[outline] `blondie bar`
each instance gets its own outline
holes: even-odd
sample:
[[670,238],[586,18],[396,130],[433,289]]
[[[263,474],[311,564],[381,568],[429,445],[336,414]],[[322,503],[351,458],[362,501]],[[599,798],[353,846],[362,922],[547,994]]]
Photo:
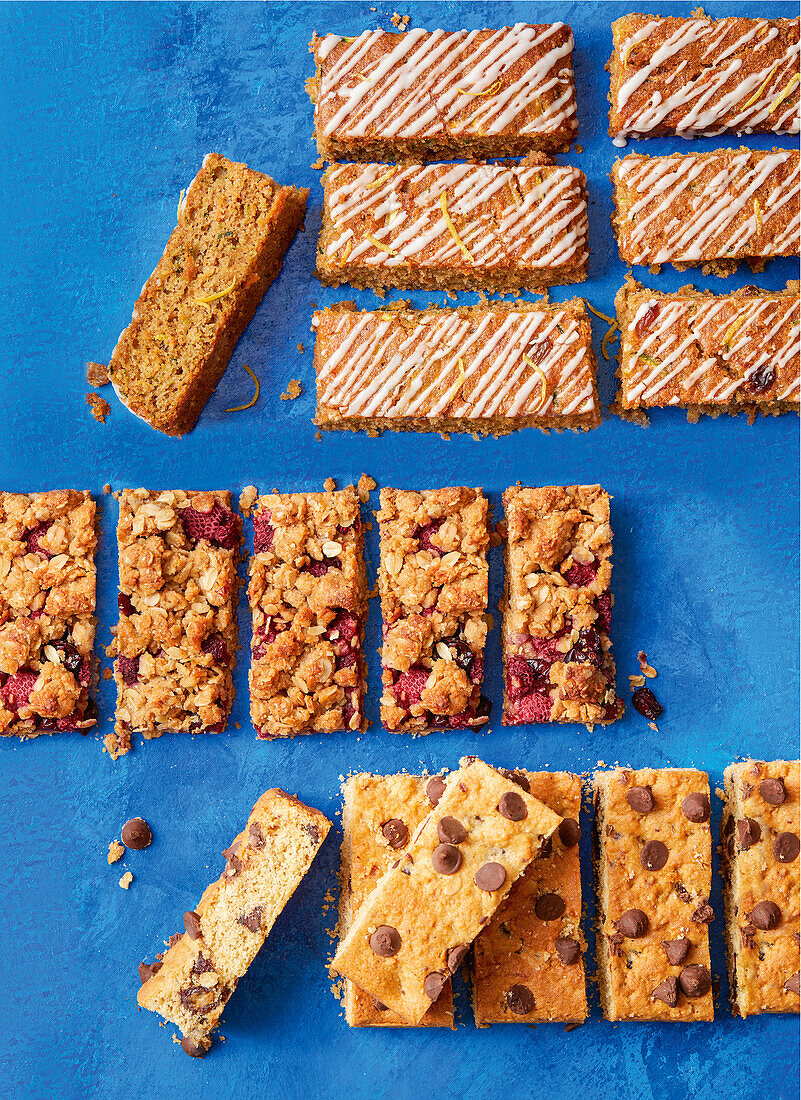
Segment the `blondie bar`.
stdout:
[[612,220],[622,259],[631,264],[657,265],[668,262],[678,269],[709,262],[719,275],[733,270],[741,260],[759,262],[771,257],[799,254],[799,151],[793,150],[758,152],[743,149],[649,157],[633,153],[614,163],[612,174],[615,209]]
[[724,773],[726,799],[722,822],[722,846],[727,953],[733,1011],[742,1017],[767,1012],[799,1012],[799,884],[801,878],[799,852],[799,761],[747,762],[730,765]]
[[506,1022],[534,1023],[547,1021],[582,1022],[588,1015],[583,956],[586,946],[581,928],[581,888],[579,855],[581,788],[580,777],[567,773],[532,772],[517,770],[504,773],[564,819],[555,833],[513,887],[473,945],[473,1008],[477,1027]]
[[[339,933],[343,938],[352,924],[361,906],[394,860],[406,851],[413,835],[431,811],[434,804],[427,794],[428,781],[420,777],[403,774],[384,776],[360,773],[347,779],[343,786],[343,840],[341,858],[341,887],[339,913]],[[407,1021],[346,978],[344,994],[346,1020],[351,1027],[377,1026],[392,1027],[409,1027]],[[441,993],[419,1022],[420,1026],[455,1027],[451,983],[448,979]]]
[[152,491],[138,489],[121,492],[118,530],[120,585],[118,600],[120,618],[112,645],[117,696],[115,731],[104,740],[113,758],[130,750],[132,731],[152,740],[168,731],[187,733],[214,733],[223,731],[234,699],[232,672],[238,640],[236,608],[239,584],[237,570],[241,541],[241,518],[231,510],[231,494],[226,491]]
[[382,488],[378,518],[380,529],[379,588],[383,621],[381,723],[390,731],[423,733],[439,729],[481,727],[488,721],[489,703],[480,693],[487,626],[486,615],[488,591],[488,502],[479,488],[455,487],[421,492]]
[[258,498],[254,515],[254,554],[250,564],[249,598],[253,627],[250,677],[251,717],[260,738],[269,739],[304,733],[364,729],[363,703],[366,669],[363,644],[367,607],[367,586],[358,495],[352,486],[336,492],[263,495]]
[[716,20],[696,11],[690,18],[630,14],[612,23],[614,48],[609,65],[611,76],[609,135],[621,139],[673,134],[688,137],[726,133],[798,133],[799,20],[732,17]]
[[523,156],[532,150],[565,151],[578,133],[572,60],[573,38],[570,28],[560,22],[540,25],[519,24],[495,30],[392,33],[369,29],[352,39],[333,34],[313,38],[309,48],[315,57],[316,75],[306,83],[314,107],[314,134],[321,157],[331,160],[383,160],[398,161],[511,156]]
[[801,380],[801,329],[799,325],[799,283],[788,283],[784,291],[765,291],[752,286],[720,296],[686,287],[671,295],[647,289],[629,277],[616,298],[617,317],[621,334],[618,375],[620,382],[615,408],[623,417],[647,424],[648,408],[668,406],[686,409],[692,422],[702,414],[739,413],[774,415],[798,409]]
[[576,299],[556,305],[518,301],[513,304],[497,303],[454,309],[356,311],[345,304],[313,314],[316,337],[314,365],[317,376],[317,423],[322,429],[381,430],[451,431],[500,434],[527,427],[589,429],[601,424],[590,323],[583,301]]
[[0,735],[27,737],[67,730],[86,731],[97,723],[97,707],[88,694],[93,676],[96,584],[95,552],[97,547],[95,503],[87,491],[58,490],[28,494],[0,492]]
[[502,643],[505,675],[503,725],[515,725],[534,722],[574,722],[607,724],[620,716],[624,706],[615,691],[615,669],[609,636],[612,600],[610,591],[612,539],[608,494],[598,485],[532,488],[512,487],[503,494],[508,529],[505,551],[506,572]]
[[223,854],[227,863],[221,876],[205,890],[195,910],[184,913],[185,933],[172,939],[170,948],[153,963],[138,967],[142,984],[137,997],[140,1006],[158,1013],[181,1029],[183,1050],[191,1056],[202,1057],[209,1048],[212,1034],[233,991],[252,963],[277,918],[304,877],[329,831],[330,823],[323,814],[278,789],[271,789],[259,798],[243,830]]
[[598,975],[604,1016],[610,1020],[708,1021],[714,1019],[709,949],[709,925],[715,917],[709,902],[711,886],[711,846],[709,781],[705,772],[673,768],[632,770],[619,768],[594,774],[597,856],[596,869],[599,912],[597,940]]
[[268,176],[210,153],[179,204],[177,225],[156,268],[144,286],[134,308],[132,321],[120,336],[109,364],[109,377],[120,399],[131,411],[165,434],[179,436],[192,428],[224,372],[239,337],[250,322],[264,294],[281,269],[283,258],[303,219],[309,190],[280,186]]
[[365,289],[406,288],[513,291],[584,281],[589,258],[585,174],[573,168],[557,166],[543,154],[533,154],[523,164],[452,164],[393,166],[385,164],[348,164],[329,166],[323,178],[324,204],[317,258],[317,275],[325,285],[336,286],[345,283]]
[[461,760],[459,769],[448,777],[435,808],[418,829],[405,852],[396,859],[361,906],[333,960],[332,968],[413,1024],[417,1024],[439,997],[473,940],[498,907],[517,878],[557,828],[561,818],[497,771],[473,757]]

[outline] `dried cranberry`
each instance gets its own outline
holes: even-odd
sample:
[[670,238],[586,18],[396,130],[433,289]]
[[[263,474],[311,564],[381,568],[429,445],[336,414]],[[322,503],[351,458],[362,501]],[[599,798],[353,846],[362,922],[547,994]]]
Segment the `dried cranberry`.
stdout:
[[440,528],[444,522],[444,517],[437,520],[433,520],[423,527],[417,527],[412,536],[418,540],[419,546],[421,550],[427,550],[441,557],[444,555],[444,551],[431,544],[431,538]]
[[599,668],[603,661],[603,651],[599,635],[594,628],[590,627],[579,632],[579,636],[565,659],[569,662],[582,663],[589,663]]
[[15,711],[27,704],[38,676],[37,672],[24,670],[9,676],[2,688],[3,698],[9,708]]
[[361,525],[360,521],[360,517],[357,516],[352,524],[346,526],[344,525],[337,525],[336,530],[337,534],[341,539],[347,532],[352,531],[358,533]]
[[748,386],[751,392],[760,394],[766,392],[775,383],[776,377],[776,373],[775,368],[767,364],[763,364],[748,378]]
[[476,685],[481,683],[483,676],[484,665],[483,658],[477,655],[475,655],[469,674],[470,681]]
[[475,717],[489,717],[492,707],[492,703],[489,699],[482,695],[476,708],[475,713]]
[[638,336],[643,334],[653,323],[659,315],[659,307],[655,304],[651,304],[645,312],[637,321],[635,325],[635,332]]
[[464,728],[469,728],[474,714],[470,710],[466,710],[456,715],[447,716],[447,724],[449,728],[459,729]]
[[304,566],[302,571],[312,574],[314,577],[319,578],[325,575],[331,568],[341,569],[341,561],[339,557],[330,558],[325,556],[321,562],[311,558],[308,563]]
[[47,522],[43,522],[38,524],[28,532],[25,538],[28,553],[35,553],[47,559],[51,558],[52,554],[40,544],[40,540],[50,528],[52,524]]
[[529,357],[537,366],[545,360],[552,349],[553,345],[550,337],[547,337],[533,346],[526,349]]
[[222,548],[233,549],[238,545],[241,531],[241,518],[215,500],[210,511],[206,513],[200,512],[190,505],[182,511],[180,516],[186,536],[195,541],[206,540]]
[[129,686],[137,683],[139,678],[139,664],[140,660],[139,656],[131,658],[122,656],[118,656],[116,662],[118,670],[125,684]]
[[335,660],[336,664],[335,666],[337,671],[355,666],[357,661],[356,653],[350,652],[345,653],[336,655]]
[[598,563],[595,558],[592,562],[586,563],[579,563],[574,561],[569,570],[563,574],[564,578],[571,587],[585,587],[593,582],[597,574]]
[[514,709],[514,717],[517,722],[541,723],[549,721],[552,705],[552,700],[548,694],[536,691],[519,700]]
[[333,643],[339,652],[346,652],[353,647],[353,641],[358,638],[360,624],[359,617],[341,608],[327,628],[324,636]]
[[96,720],[99,714],[97,706],[93,699],[89,698],[87,701],[83,714],[83,720]]
[[226,665],[230,662],[227,647],[221,635],[217,634],[213,634],[203,640],[201,648],[204,653],[210,654],[215,663],[219,665]]
[[132,616],[136,612],[129,596],[123,593],[119,593],[117,599],[119,611],[126,616]]
[[427,725],[433,729],[445,729],[450,728],[449,716],[445,715],[440,715],[429,713],[427,717]]
[[41,718],[37,717],[36,722],[36,728],[46,731],[57,731],[59,727],[57,720],[48,718]]
[[451,637],[443,640],[443,644],[447,646],[451,653],[455,664],[460,668],[466,672],[469,676],[476,656],[465,641],[456,637]]
[[274,529],[270,523],[271,513],[265,511],[254,517],[253,523],[254,531],[254,552],[257,553],[265,551],[271,547],[274,539]]
[[533,657],[543,662],[550,664],[564,659],[564,653],[557,647],[557,642],[573,628],[568,616],[565,621],[568,625],[561,631],[551,638],[539,638],[530,636],[526,644]]
[[652,691],[645,687],[640,687],[632,694],[632,703],[636,710],[645,717],[650,720],[655,720],[663,714],[663,708],[659,703]]
[[57,650],[61,656],[61,664],[78,680],[83,663],[82,659],[76,648],[70,643],[64,640],[53,642],[53,648]]
[[598,624],[602,630],[608,633],[611,626],[611,596],[608,592],[595,598],[594,605],[598,615]]
[[413,666],[407,671],[400,674],[394,685],[394,695],[399,704],[407,709],[420,703],[421,695],[430,674],[430,670],[417,666]]

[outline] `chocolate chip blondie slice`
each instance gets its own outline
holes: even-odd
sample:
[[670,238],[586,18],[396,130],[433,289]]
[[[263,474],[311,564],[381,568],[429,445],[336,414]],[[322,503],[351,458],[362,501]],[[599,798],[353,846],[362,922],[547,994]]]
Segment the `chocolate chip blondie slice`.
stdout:
[[158,1013],[181,1029],[183,1051],[196,1058],[205,1055],[226,1003],[257,954],[277,918],[304,877],[329,831],[330,823],[323,814],[278,789],[270,789],[258,799],[243,830],[224,853],[227,865],[220,878],[206,889],[195,909],[184,914],[185,933],[173,937],[169,949],[152,963],[138,967],[142,984],[137,997],[140,1006]]

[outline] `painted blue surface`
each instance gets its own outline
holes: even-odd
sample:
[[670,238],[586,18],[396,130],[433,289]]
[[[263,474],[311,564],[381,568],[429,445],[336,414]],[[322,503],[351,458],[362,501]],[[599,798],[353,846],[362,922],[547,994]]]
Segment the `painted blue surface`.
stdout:
[[[368,634],[371,732],[260,744],[248,722],[245,659],[236,670],[238,696],[228,733],[193,740],[166,735],[112,764],[96,738],[68,735],[0,745],[4,843],[0,847],[4,987],[0,1003],[0,1093],[16,1097],[459,1097],[705,1098],[797,1095],[798,1021],[790,1016],[738,1021],[729,1015],[720,919],[713,928],[713,963],[722,985],[715,1025],[611,1025],[601,1020],[594,986],[592,1022],[568,1035],[561,1026],[475,1028],[463,988],[457,1033],[352,1031],[346,1028],[324,967],[335,913],[323,908],[326,890],[336,891],[339,835],[334,832],[225,1012],[224,1036],[204,1062],[187,1059],[171,1041],[173,1028],[136,1009],[137,964],[154,953],[221,867],[220,856],[263,789],[279,784],[332,816],[338,813],[340,776],[351,770],[439,769],[469,750],[498,765],[589,771],[597,763],[699,765],[719,786],[724,766],[742,753],[768,758],[797,753],[797,420],[787,417],[748,424],[725,417],[689,426],[681,413],[657,413],[647,431],[608,417],[596,432],[546,436],[529,430],[495,441],[410,435],[314,437],[311,307],[349,298],[374,307],[372,295],[321,289],[311,275],[322,200],[304,81],[313,70],[306,46],[313,29],[353,34],[387,19],[395,8],[352,2],[184,5],[4,5],[0,11],[6,255],[3,264],[4,444],[0,450],[0,486],[21,491],[75,485],[99,493],[101,525],[98,645],[107,645],[116,616],[115,503],[100,488],[130,486],[319,489],[328,475],[344,485],[366,471],[382,485],[417,487],[464,483],[485,486],[500,517],[500,494],[507,485],[600,482],[612,493],[615,546],[613,638],[622,692],[642,647],[659,670],[656,688],[666,710],[657,735],[632,709],[611,728],[501,728],[498,628],[489,638],[487,687],[496,719],[484,735],[455,731],[416,741],[382,732],[377,722],[379,613],[373,605]],[[211,149],[312,190],[308,221],[194,432],[172,441],[132,418],[114,399],[106,427],[95,425],[85,404],[84,361],[105,361],[175,222],[177,197]],[[563,19],[575,28],[581,151],[562,158],[587,172],[591,205],[591,279],[577,290],[608,314],[625,273],[611,238],[608,172],[616,153],[605,133],[609,23],[634,3],[499,3],[398,4],[416,26],[453,28]],[[109,868],[106,845],[134,813],[154,828],[154,845]],[[791,262],[774,262],[759,276],[746,269],[727,281],[696,275],[696,285],[718,290],[754,283],[776,289],[795,273]],[[793,14],[794,4],[709,4],[710,14]],[[258,407],[236,415],[224,412],[252,395],[244,362],[262,379]],[[100,686],[101,733],[113,717],[113,685]],[[644,282],[671,291],[691,279],[669,270]],[[300,400],[281,403],[279,395],[293,376],[304,384]],[[490,566],[493,610],[502,588],[499,552]],[[602,395],[611,399],[613,365],[600,360]],[[687,145],[661,140],[632,146],[653,153]],[[693,4],[659,3],[661,13],[689,14]],[[368,535],[371,578],[378,560],[376,531]],[[116,885],[125,868],[136,876],[128,893]],[[595,911],[586,875],[587,933]],[[419,307],[444,297],[403,294]],[[755,149],[791,141],[751,138]],[[589,819],[582,843],[588,869]],[[722,912],[717,873],[713,905]],[[555,301],[576,292],[557,287]]]

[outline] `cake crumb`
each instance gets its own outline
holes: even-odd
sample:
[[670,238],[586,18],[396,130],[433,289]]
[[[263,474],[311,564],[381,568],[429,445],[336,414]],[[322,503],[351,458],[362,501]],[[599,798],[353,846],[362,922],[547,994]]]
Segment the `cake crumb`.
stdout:
[[654,722],[649,722],[648,724],[650,729],[655,732],[658,732],[658,727],[656,723]]
[[122,876],[119,881],[119,886],[127,891],[134,879],[133,875],[130,871],[126,871]]
[[103,493],[106,495],[110,495],[112,492],[112,488],[110,484],[106,483],[103,487]]
[[583,148],[579,143],[575,143],[573,147],[575,153],[583,153],[584,149]]
[[648,663],[647,654],[643,651],[638,651],[638,660],[642,674],[646,677],[651,678],[656,678],[657,674],[656,670]]
[[86,365],[86,378],[89,385],[96,388],[99,388],[108,384],[110,380],[108,372],[108,366],[104,364],[89,361]]
[[325,167],[325,161],[321,156],[318,160],[312,163],[311,166],[312,169],[321,170]]
[[297,344],[297,349],[299,353],[303,354],[305,351],[305,346],[302,342]]
[[410,15],[401,16],[399,13],[395,12],[391,16],[390,21],[395,27],[404,31],[406,30],[410,21]]
[[296,379],[290,379],[286,392],[280,395],[280,400],[293,400],[299,397],[303,391],[300,382]]
[[256,487],[252,485],[244,486],[239,498],[239,508],[243,515],[249,518],[252,512],[253,507],[257,498],[258,492]]
[[110,406],[108,402],[97,393],[93,392],[86,395],[85,400],[87,405],[91,407],[93,417],[98,423],[105,424],[105,420],[110,411]]
[[450,441],[451,437],[449,433],[445,432],[441,433],[440,432],[440,436],[443,441],[448,442]]
[[376,488],[377,484],[373,478],[362,472],[357,484],[357,491],[360,502],[364,504],[368,503],[370,493]]
[[108,681],[112,679],[113,674],[111,669],[107,667],[103,671],[103,680]]
[[109,844],[107,860],[109,865],[110,865],[118,861],[125,854],[125,847],[117,840],[115,839]]
[[315,439],[318,441],[322,441],[322,435],[320,431],[318,430],[315,434]]
[[332,492],[336,490],[336,483],[335,479],[328,477],[324,482],[323,487],[326,492]]

